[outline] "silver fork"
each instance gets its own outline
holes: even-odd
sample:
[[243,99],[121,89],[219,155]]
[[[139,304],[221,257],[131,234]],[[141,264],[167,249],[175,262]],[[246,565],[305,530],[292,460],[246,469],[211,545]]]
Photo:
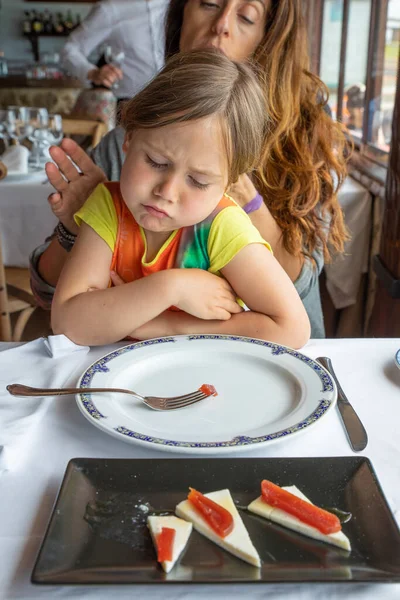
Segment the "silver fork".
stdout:
[[20,384],[9,384],[6,389],[13,396],[27,397],[77,394],[88,393],[88,394],[105,392],[122,393],[132,395],[154,410],[162,411],[167,410],[174,410],[188,407],[204,399],[213,394],[206,394],[199,389],[194,392],[180,396],[170,397],[155,397],[149,396],[145,397],[131,390],[116,388],[38,388],[27,386]]

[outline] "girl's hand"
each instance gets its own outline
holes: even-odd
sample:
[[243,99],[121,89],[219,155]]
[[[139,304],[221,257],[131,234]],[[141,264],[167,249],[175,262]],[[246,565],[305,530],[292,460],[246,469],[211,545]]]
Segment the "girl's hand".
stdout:
[[110,278],[114,286],[118,286],[126,283],[115,271],[111,271],[110,274]]
[[210,273],[199,269],[173,269],[176,280],[176,285],[178,300],[174,303],[180,309],[200,319],[207,320],[229,320],[232,314],[242,312],[242,308],[237,304],[235,292],[226,280]]
[[[227,281],[220,277],[199,269],[173,269],[179,280],[178,282],[180,299],[176,306],[182,310],[198,318],[205,320],[228,320],[232,314],[242,312],[242,309],[236,300],[236,295],[234,291]],[[121,277],[112,270],[110,276],[115,287],[125,283]]]
[[[66,138],[61,142],[60,147],[52,146],[50,150],[50,155],[56,164],[46,163],[46,173],[50,183],[56,189],[56,193],[51,194],[48,199],[52,211],[62,224],[72,233],[77,233],[79,229],[74,221],[73,216],[82,206],[98,184],[106,180],[105,174],[73,140]],[[75,163],[82,173],[76,169]]]

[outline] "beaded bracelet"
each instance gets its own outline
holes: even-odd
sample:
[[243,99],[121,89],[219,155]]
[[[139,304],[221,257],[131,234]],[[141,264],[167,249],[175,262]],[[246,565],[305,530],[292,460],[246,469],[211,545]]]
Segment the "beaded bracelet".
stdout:
[[55,229],[56,236],[58,241],[62,248],[68,252],[70,252],[76,240],[77,236],[66,229],[60,221],[58,223]]

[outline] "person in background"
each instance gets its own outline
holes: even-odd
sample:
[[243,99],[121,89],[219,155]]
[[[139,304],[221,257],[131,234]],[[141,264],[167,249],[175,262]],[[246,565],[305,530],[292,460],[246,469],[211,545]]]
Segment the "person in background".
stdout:
[[[102,0],[96,4],[78,28],[71,33],[61,53],[62,66],[87,85],[90,81],[96,86],[103,86],[112,89],[118,99],[130,98],[142,88],[164,65],[164,37],[163,24],[168,0]],[[107,44],[115,56],[123,51],[124,58],[121,67],[110,64],[99,66],[90,62],[88,57],[93,51],[102,47]]]
[[[170,0],[166,23],[166,59],[181,51],[214,47],[236,61],[252,60],[256,66],[269,108],[270,135],[266,138],[258,170],[252,177],[243,174],[229,192],[249,215],[253,223],[272,246],[275,256],[294,283],[311,321],[311,337],[320,338],[325,336],[319,288],[319,276],[325,261],[329,261],[331,251],[342,251],[346,233],[337,192],[347,173],[345,152],[346,142],[341,126],[330,119],[324,109],[328,95],[326,85],[308,70],[307,39],[303,21],[301,0]],[[47,165],[47,174],[56,191],[49,199],[51,208],[60,221],[55,235],[31,254],[32,289],[40,304],[49,308],[60,273],[75,239],[77,228],[73,217],[99,182],[109,179],[118,181],[123,159],[122,146],[125,132],[118,127],[103,138],[90,159],[72,140],[63,140],[61,147],[51,149],[51,155],[56,164]],[[72,165],[69,156],[79,167],[82,174]]]
[[[52,326],[55,333],[62,333],[78,344],[100,345],[115,342],[128,336],[141,340],[167,335],[205,333],[237,334],[269,340],[299,348],[308,341],[310,329],[308,317],[294,286],[247,215],[225,192],[244,173],[250,173],[257,166],[268,121],[268,108],[255,75],[247,65],[233,62],[217,51],[209,49],[177,55],[170,59],[157,77],[122,108],[121,123],[125,130],[123,149],[126,155],[119,182],[107,182],[98,186],[75,217],[80,227],[77,241],[59,280],[52,305]],[[110,288],[111,269],[126,283]],[[243,311],[237,300],[238,295],[250,310]]]

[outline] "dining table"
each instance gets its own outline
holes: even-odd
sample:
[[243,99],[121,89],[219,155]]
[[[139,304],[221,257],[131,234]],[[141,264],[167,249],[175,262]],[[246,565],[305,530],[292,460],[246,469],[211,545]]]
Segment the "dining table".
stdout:
[[43,243],[52,232],[58,221],[48,206],[47,197],[55,190],[48,181],[45,169],[20,175],[7,175],[0,183],[0,239],[2,244],[3,262],[6,267],[28,268],[29,264],[29,256],[34,249]]
[[[126,443],[101,431],[84,418],[73,396],[50,397],[45,404],[31,404],[29,419],[37,409],[40,413],[32,431],[18,427],[18,415],[27,416],[22,407],[31,400],[24,398],[7,398],[6,385],[13,383],[18,375],[18,360],[24,361],[24,371],[20,373],[20,381],[33,386],[39,382],[39,372],[46,372],[46,386],[74,386],[85,369],[100,357],[123,346],[126,342],[100,347],[93,347],[84,352],[68,353],[56,359],[43,356],[43,340],[36,340],[25,345],[0,343],[0,445],[2,427],[14,431],[4,443],[3,452],[7,452],[7,443],[14,445],[13,459],[0,473],[0,599],[62,598],[67,599],[150,598],[154,599],[249,598],[323,600],[343,598],[347,600],[375,599],[394,600],[400,598],[400,583],[348,581],[344,582],[208,584],[187,583],[173,584],[75,585],[33,584],[30,578],[69,461],[76,458],[133,459],[150,459],[161,461],[167,458],[176,458],[184,462],[197,460],[197,455],[160,451],[153,445]],[[394,519],[400,526],[400,369],[395,359],[400,346],[400,339],[363,339],[311,339],[300,352],[311,358],[330,356],[341,385],[368,433],[368,445],[361,453],[355,454],[350,446],[336,406],[306,432],[257,448],[237,451],[233,456],[254,459],[314,457],[328,458],[333,457],[365,456],[370,460]],[[206,455],[210,463],[220,456],[217,450]],[[2,401],[7,408],[7,421],[2,415]]]

